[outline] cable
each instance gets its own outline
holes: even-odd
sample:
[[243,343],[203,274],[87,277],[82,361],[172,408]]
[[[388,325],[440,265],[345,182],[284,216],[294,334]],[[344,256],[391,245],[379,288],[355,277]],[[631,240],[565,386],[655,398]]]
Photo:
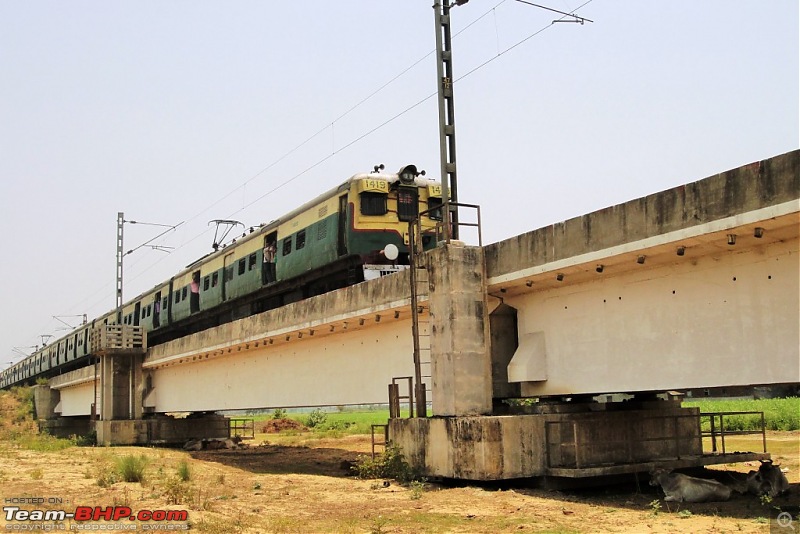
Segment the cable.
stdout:
[[[301,148],[358,108],[429,57],[435,50],[427,53],[341,114],[328,124],[252,176],[240,185],[187,219],[184,223],[188,223],[235,193]],[[232,213],[230,217],[248,208],[329,160],[336,155],[350,147],[436,96],[434,92],[345,144],[290,178],[284,181]],[[552,22],[502,51],[498,51],[497,55],[480,64],[454,80],[454,84],[473,74],[495,60],[551,27]],[[500,2],[454,34],[454,38],[463,33],[491,13],[495,14],[496,9],[507,1],[501,0]],[[162,262],[167,257],[163,257],[127,279],[130,281],[136,280]],[[175,248],[178,251],[211,231],[206,229]],[[572,10],[573,14],[593,1],[589,0]],[[113,284],[109,283],[92,294],[93,297]],[[99,300],[86,308],[98,306],[103,301]],[[133,266],[137,265],[141,260],[134,263]],[[495,31],[497,31],[495,18]]]

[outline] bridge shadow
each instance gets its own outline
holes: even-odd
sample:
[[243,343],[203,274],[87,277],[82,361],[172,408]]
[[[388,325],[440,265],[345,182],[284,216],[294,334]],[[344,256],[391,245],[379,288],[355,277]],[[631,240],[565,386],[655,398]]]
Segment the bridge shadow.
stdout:
[[[694,515],[716,516],[750,520],[761,518],[775,518],[780,511],[788,511],[794,516],[800,511],[800,483],[790,484],[789,494],[769,500],[763,500],[757,496],[733,491],[728,501],[700,503],[676,502],[666,502],[660,487],[649,486],[649,476],[645,475],[638,478],[632,474],[599,487],[551,490],[534,487],[530,481],[526,483],[520,481],[513,485],[513,490],[520,494],[540,498],[594,505],[598,507],[611,509],[622,508],[656,514],[672,513],[684,517]],[[730,471],[705,470],[704,474],[695,470],[691,475],[714,479],[730,486],[740,484],[747,475]]]
[[350,468],[362,453],[337,448],[272,445],[261,445],[244,449],[232,450],[204,450],[190,453],[192,458],[208,462],[214,462],[258,474],[300,474],[339,477],[349,477],[355,474]]
[[[662,489],[648,485],[649,475],[629,475],[609,479],[602,485],[588,488],[542,489],[542,480],[528,479],[510,481],[481,483],[451,480],[429,481],[428,488],[479,487],[487,491],[503,491],[512,490],[521,495],[563,502],[564,513],[569,514],[569,503],[587,504],[612,511],[620,508],[646,513],[673,514],[681,518],[693,515],[716,516],[750,520],[761,518],[775,518],[780,511],[788,511],[795,517],[800,511],[800,483],[790,484],[790,493],[767,502],[756,496],[733,492],[730,499],[724,502],[692,503],[665,502]],[[351,466],[363,453],[340,448],[273,445],[259,445],[247,449],[202,451],[189,453],[194,459],[221,464],[257,474],[301,474],[345,478],[354,476]],[[692,470],[691,475],[717,479],[729,485],[741,483],[747,475],[732,471],[710,470]]]

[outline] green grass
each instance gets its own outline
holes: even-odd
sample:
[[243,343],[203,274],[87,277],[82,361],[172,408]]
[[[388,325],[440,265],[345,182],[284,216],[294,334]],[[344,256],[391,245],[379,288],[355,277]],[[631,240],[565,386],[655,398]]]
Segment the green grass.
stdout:
[[[334,431],[339,435],[371,434],[371,424],[387,424],[389,416],[388,408],[384,409],[349,411],[345,410],[324,412],[324,421],[315,425],[312,430],[316,432],[329,432]],[[307,413],[286,413],[285,417],[307,425],[309,418],[314,412]],[[256,423],[256,428],[259,428],[258,422],[273,419],[272,413],[253,416]],[[401,410],[401,417],[407,417],[407,410]]]
[[[685,407],[699,407],[701,412],[724,412],[747,411],[759,411],[764,412],[766,429],[786,431],[800,429],[800,398],[796,397],[764,399],[724,400],[713,400],[709,399],[685,401],[681,404]],[[724,416],[725,430],[760,430],[760,417],[748,415],[732,416]],[[702,425],[704,431],[709,429],[709,418],[704,418]]]

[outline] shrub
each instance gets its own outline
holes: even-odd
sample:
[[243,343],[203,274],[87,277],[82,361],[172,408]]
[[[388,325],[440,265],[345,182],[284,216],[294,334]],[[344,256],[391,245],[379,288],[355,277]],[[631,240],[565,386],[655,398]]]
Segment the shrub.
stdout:
[[327,419],[327,414],[319,408],[318,408],[311,412],[308,416],[305,423],[308,428],[314,428],[323,425]]
[[179,479],[184,482],[191,480],[191,470],[189,465],[186,460],[182,460],[178,465],[177,470],[177,474]]
[[169,477],[164,484],[164,494],[167,504],[181,504],[190,496],[190,488],[186,485],[177,477]]
[[273,411],[272,418],[275,419],[282,419],[286,418],[287,412],[285,409],[281,408],[277,408]]
[[122,480],[126,482],[140,482],[144,481],[144,473],[147,463],[147,459],[145,455],[133,456],[135,455],[128,455],[121,458],[117,459],[116,466],[116,470]]
[[368,456],[361,456],[352,468],[361,479],[391,478],[405,484],[418,478],[404,458],[399,446],[390,444],[383,453],[375,457],[374,459]]

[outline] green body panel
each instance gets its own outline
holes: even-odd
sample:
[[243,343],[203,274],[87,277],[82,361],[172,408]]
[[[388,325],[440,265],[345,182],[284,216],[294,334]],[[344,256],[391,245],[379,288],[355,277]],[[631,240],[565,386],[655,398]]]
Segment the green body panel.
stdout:
[[[230,266],[226,268],[233,269],[231,279],[224,282],[225,286],[224,290],[225,300],[231,300],[248,294],[259,289],[262,285],[261,265],[263,260],[263,251],[253,252],[254,259],[251,261],[250,256],[239,259]],[[239,268],[242,261],[243,263],[243,268]]]
[[[276,275],[278,280],[285,280],[302,274],[308,271],[321,267],[334,261],[338,258],[337,241],[338,213],[335,213],[289,236],[281,236],[278,242],[278,250],[276,256]],[[287,255],[283,255],[283,243],[286,238],[292,238],[292,251]],[[305,229],[305,244],[302,249],[297,250],[297,238],[299,233]]]

